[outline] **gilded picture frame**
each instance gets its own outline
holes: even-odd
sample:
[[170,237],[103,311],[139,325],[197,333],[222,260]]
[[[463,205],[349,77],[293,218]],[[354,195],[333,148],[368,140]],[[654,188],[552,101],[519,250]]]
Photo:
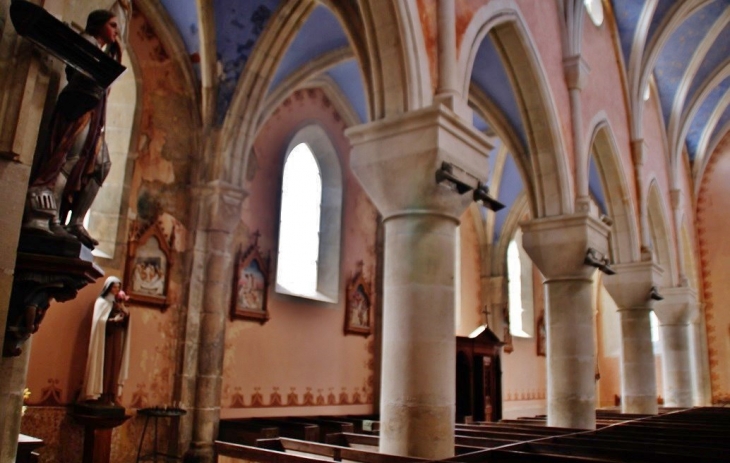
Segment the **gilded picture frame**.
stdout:
[[270,314],[267,308],[267,299],[269,284],[269,261],[268,256],[263,256],[258,245],[258,239],[260,234],[256,232],[251,243],[248,248],[240,250],[237,257],[233,279],[230,315],[231,319],[251,320],[264,324],[270,319]]
[[358,264],[358,268],[348,282],[346,296],[345,321],[344,334],[351,334],[369,336],[372,332],[373,293],[372,288],[372,282],[364,277],[363,270],[363,264],[361,260]]
[[163,311],[169,307],[169,278],[174,259],[170,243],[157,221],[145,227],[138,221],[132,222],[126,262],[124,284],[125,290],[131,301],[138,304],[156,307]]

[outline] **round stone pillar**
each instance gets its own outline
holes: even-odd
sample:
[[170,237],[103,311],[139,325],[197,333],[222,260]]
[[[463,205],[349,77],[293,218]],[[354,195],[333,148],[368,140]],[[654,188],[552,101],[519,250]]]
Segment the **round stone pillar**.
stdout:
[[690,331],[692,327],[691,322],[697,315],[696,295],[690,287],[678,287],[676,288],[666,288],[661,291],[664,300],[657,303],[655,309],[661,328],[664,405],[670,407],[693,407],[693,368],[691,354]]
[[604,285],[618,307],[621,323],[621,401],[622,413],[654,414],[658,412],[656,384],[656,368],[652,342],[650,316],[654,302],[651,298],[653,288],[657,287],[661,281],[662,269],[653,260],[613,265],[616,275],[604,277]]
[[387,454],[441,458],[432,455],[454,455],[455,380],[454,285],[456,220],[436,214],[405,214],[385,220],[385,251],[381,409],[380,451]]
[[689,353],[689,324],[661,324],[663,361],[664,405],[668,407],[689,407],[693,406],[692,394],[691,369]]
[[[439,460],[454,456],[455,386],[455,310],[454,288],[456,229],[461,215],[472,201],[471,191],[487,173],[487,153],[491,150],[487,139],[445,106],[437,104],[424,109],[349,129],[346,133],[352,142],[351,168],[383,216],[385,233],[381,399],[380,408],[380,452],[387,454]],[[437,179],[436,172],[449,173]]]
[[628,309],[619,309],[621,324],[621,336],[622,340],[621,357],[621,388],[622,392],[621,403],[622,413],[654,414],[658,412],[656,384],[655,361],[651,336],[650,307],[637,307]]
[[212,182],[197,188],[195,192],[197,220],[196,237],[196,247],[194,252],[192,281],[201,284],[191,284],[187,321],[181,397],[183,405],[190,402],[189,410],[192,421],[181,422],[181,428],[190,433],[190,441],[183,460],[187,463],[211,463],[216,461],[214,443],[217,437],[220,418],[222,373],[227,309],[230,305],[230,273],[235,256],[231,248],[232,232],[240,220],[242,204],[247,195],[247,191],[219,182]]
[[601,254],[607,253],[609,228],[606,224],[587,214],[537,219],[521,224],[523,235],[523,247],[545,278],[546,298],[547,364],[547,378],[548,426],[554,426],[587,429],[595,429],[595,347],[593,293],[593,276],[597,269],[584,263],[589,247]]
[[545,281],[547,299],[546,318],[547,344],[547,404],[548,426],[554,426],[587,429],[595,429],[595,349],[593,297],[593,279],[579,276],[560,279],[549,279]]

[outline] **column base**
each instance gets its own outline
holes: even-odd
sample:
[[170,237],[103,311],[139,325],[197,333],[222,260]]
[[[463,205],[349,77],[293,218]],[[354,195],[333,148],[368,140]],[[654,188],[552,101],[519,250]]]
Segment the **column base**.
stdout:
[[114,428],[120,426],[129,419],[132,415],[125,415],[123,407],[121,417],[118,413],[118,410],[114,410],[112,415],[104,415],[110,412],[111,407],[104,405],[104,409],[100,409],[96,414],[92,415],[78,414],[75,409],[71,415],[78,423],[84,426],[84,438],[83,463],[108,463],[110,460],[112,432]]

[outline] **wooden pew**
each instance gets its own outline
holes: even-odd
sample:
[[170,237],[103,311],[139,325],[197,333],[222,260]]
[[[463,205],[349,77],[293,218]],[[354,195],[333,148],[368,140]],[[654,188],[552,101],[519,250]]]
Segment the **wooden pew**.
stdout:
[[[603,448],[608,448],[622,450],[627,452],[640,451],[647,451],[647,444],[633,441],[626,441],[595,439],[588,435],[585,436],[572,436],[555,438],[550,441],[551,443],[568,445],[577,448],[584,447],[596,449]],[[661,445],[660,451],[682,459],[686,457],[701,457],[709,462],[715,461],[718,454],[718,450],[692,446],[688,446],[669,444]]]
[[218,440],[234,443],[250,445],[255,445],[258,439],[279,437],[279,430],[274,426],[251,422],[247,420],[221,420],[219,427]]
[[522,431],[537,435],[556,435],[574,432],[579,432],[584,431],[579,429],[559,428],[540,426],[535,426],[519,424],[487,423],[486,424],[472,425],[456,425],[456,430],[464,429],[465,430],[473,429],[480,430],[489,430],[487,429],[502,430],[507,429],[517,431]]
[[[285,451],[303,453],[322,456],[334,459],[334,461],[340,461],[345,460],[366,463],[401,463],[422,462],[428,460],[412,457],[406,457],[382,454],[377,452],[346,447],[284,438],[278,438],[270,441],[277,441]],[[260,441],[259,446],[267,444],[263,441]]]
[[293,455],[289,455],[275,450],[271,450],[233,443],[220,441],[214,441],[216,456],[228,457],[249,462],[276,463],[312,463],[314,462],[321,463],[322,459],[318,458]]
[[335,420],[334,418],[328,419],[313,417],[292,417],[286,419],[297,423],[317,425],[319,428],[319,435],[318,442],[324,443],[328,434],[344,433],[355,433],[355,425],[350,422]]
[[[678,455],[670,453],[662,448],[652,448],[644,446],[644,448],[634,448],[629,450],[605,446],[582,447],[562,444],[539,442],[524,443],[517,449],[532,453],[583,457],[594,458],[604,458],[613,461],[629,463],[665,463],[671,461],[677,461]],[[681,459],[682,462],[699,461],[715,462],[719,460],[702,457],[692,457],[684,455]]]
[[283,419],[269,418],[252,418],[248,420],[253,423],[260,424],[264,426],[276,427],[279,431],[279,436],[295,439],[317,442],[319,439],[320,433],[319,426],[315,424],[310,424]]

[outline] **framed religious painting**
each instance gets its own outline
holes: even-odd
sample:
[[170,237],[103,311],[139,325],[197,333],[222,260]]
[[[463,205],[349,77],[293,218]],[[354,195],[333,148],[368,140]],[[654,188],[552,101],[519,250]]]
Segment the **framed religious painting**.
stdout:
[[236,261],[234,277],[232,286],[233,290],[230,314],[231,319],[240,319],[257,321],[262,324],[269,320],[270,315],[267,309],[268,277],[268,256],[263,257],[257,244],[260,233],[256,232],[253,236],[253,240],[247,249],[239,251]]
[[536,325],[536,334],[537,356],[546,356],[546,336],[545,315],[543,311],[538,318]]
[[372,283],[364,277],[363,270],[363,261],[357,263],[358,269],[350,279],[347,286],[346,301],[345,327],[344,330],[346,334],[354,334],[368,336],[372,333]]
[[147,305],[158,307],[163,311],[167,309],[168,305],[169,274],[173,261],[173,254],[171,248],[170,241],[165,235],[158,222],[154,221],[151,225],[144,227],[136,220],[132,225],[129,242],[125,276],[124,282],[125,290],[131,301]]

